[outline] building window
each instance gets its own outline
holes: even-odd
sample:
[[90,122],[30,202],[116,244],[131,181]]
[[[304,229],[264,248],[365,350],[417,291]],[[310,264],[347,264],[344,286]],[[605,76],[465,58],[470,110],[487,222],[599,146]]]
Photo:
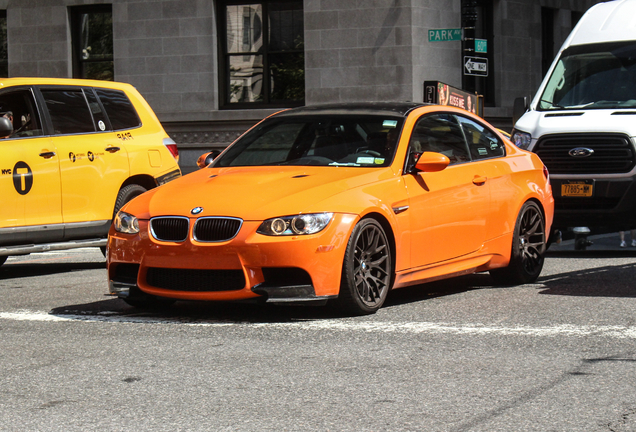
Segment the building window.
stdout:
[[93,5],[91,6],[79,6],[70,8],[73,51],[73,77],[80,78],[107,80],[114,81],[112,14],[112,5]]
[[549,69],[554,58],[554,52],[555,36],[554,32],[555,22],[555,16],[556,10],[551,8],[543,7],[541,9],[541,25],[542,65],[542,75],[545,76]]
[[0,10],[0,77],[8,77],[8,62],[7,39],[7,15],[6,10]]
[[219,2],[220,36],[220,84],[221,106],[235,108],[303,105],[305,97],[303,0],[260,1],[244,2],[229,1]]

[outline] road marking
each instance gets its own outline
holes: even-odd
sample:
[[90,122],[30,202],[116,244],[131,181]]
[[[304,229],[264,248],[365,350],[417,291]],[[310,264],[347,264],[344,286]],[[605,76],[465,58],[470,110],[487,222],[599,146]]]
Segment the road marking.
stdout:
[[163,318],[139,315],[123,315],[117,312],[102,312],[94,314],[84,314],[54,315],[44,312],[20,311],[16,312],[0,312],[0,319],[18,321],[63,322],[94,322],[160,324],[174,324],[203,327],[238,327],[294,329],[303,330],[384,333],[425,334],[493,335],[502,335],[548,337],[566,336],[577,337],[587,337],[591,336],[624,339],[636,339],[636,326],[605,326],[564,324],[551,326],[534,327],[530,326],[504,326],[483,324],[438,323],[430,322],[359,322],[352,319],[309,321],[298,321],[286,323],[259,323],[198,320],[185,317]]

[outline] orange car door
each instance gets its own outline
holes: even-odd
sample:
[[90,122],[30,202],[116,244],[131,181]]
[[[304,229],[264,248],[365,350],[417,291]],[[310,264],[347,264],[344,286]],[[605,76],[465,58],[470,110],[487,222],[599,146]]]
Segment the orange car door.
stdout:
[[436,172],[425,172],[406,174],[405,179],[409,200],[409,209],[411,224],[411,267],[414,268],[448,260],[477,251],[483,245],[486,235],[486,223],[490,198],[489,186],[481,164],[471,162],[464,135],[454,114],[439,114],[424,115],[415,125],[410,142],[410,148],[415,152],[431,151],[445,154],[452,162],[446,169]]
[[514,200],[514,188],[509,187],[511,181],[510,174],[511,170],[505,158],[505,146],[500,137],[491,129],[485,125],[467,116],[456,115],[467,141],[473,164],[479,165],[487,180],[490,191],[490,199],[486,229],[486,240],[492,239],[512,230],[514,226],[510,225],[508,203]]

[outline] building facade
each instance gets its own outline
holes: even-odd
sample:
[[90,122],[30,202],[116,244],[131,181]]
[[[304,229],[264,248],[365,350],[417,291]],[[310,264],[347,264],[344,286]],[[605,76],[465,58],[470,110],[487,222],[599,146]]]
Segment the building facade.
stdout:
[[439,81],[483,95],[484,116],[499,127],[510,128],[514,97],[533,95],[557,50],[581,15],[598,0],[116,0],[0,0],[0,76],[86,77],[130,82],[143,94],[179,147],[183,171],[192,171],[197,155],[207,150],[224,148],[256,121],[282,108],[332,102],[367,101],[423,101],[423,81]]

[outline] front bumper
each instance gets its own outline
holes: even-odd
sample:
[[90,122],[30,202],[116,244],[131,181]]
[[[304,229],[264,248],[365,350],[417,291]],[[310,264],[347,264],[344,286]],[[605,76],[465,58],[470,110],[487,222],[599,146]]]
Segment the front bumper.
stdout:
[[[108,245],[108,262],[109,290],[112,295],[126,297],[132,289],[138,288],[147,294],[185,300],[238,300],[254,298],[263,298],[270,302],[322,302],[338,295],[343,259],[349,235],[358,217],[350,214],[334,214],[334,218],[324,230],[314,235],[273,237],[257,234],[256,230],[260,225],[260,221],[245,221],[238,235],[231,240],[218,243],[204,243],[193,240],[192,232],[184,242],[165,242],[156,240],[149,234],[148,221],[140,221],[140,233],[135,235],[122,234],[110,229]],[[190,228],[194,225],[192,217]]]
[[[550,176],[555,203],[555,216],[553,228],[563,228],[580,226],[604,228],[610,231],[626,230],[636,227],[636,178],[631,177],[613,178],[596,178],[592,176],[586,179],[570,178],[564,175]],[[562,197],[562,185],[570,182],[586,182],[593,186],[593,195],[589,197]]]

